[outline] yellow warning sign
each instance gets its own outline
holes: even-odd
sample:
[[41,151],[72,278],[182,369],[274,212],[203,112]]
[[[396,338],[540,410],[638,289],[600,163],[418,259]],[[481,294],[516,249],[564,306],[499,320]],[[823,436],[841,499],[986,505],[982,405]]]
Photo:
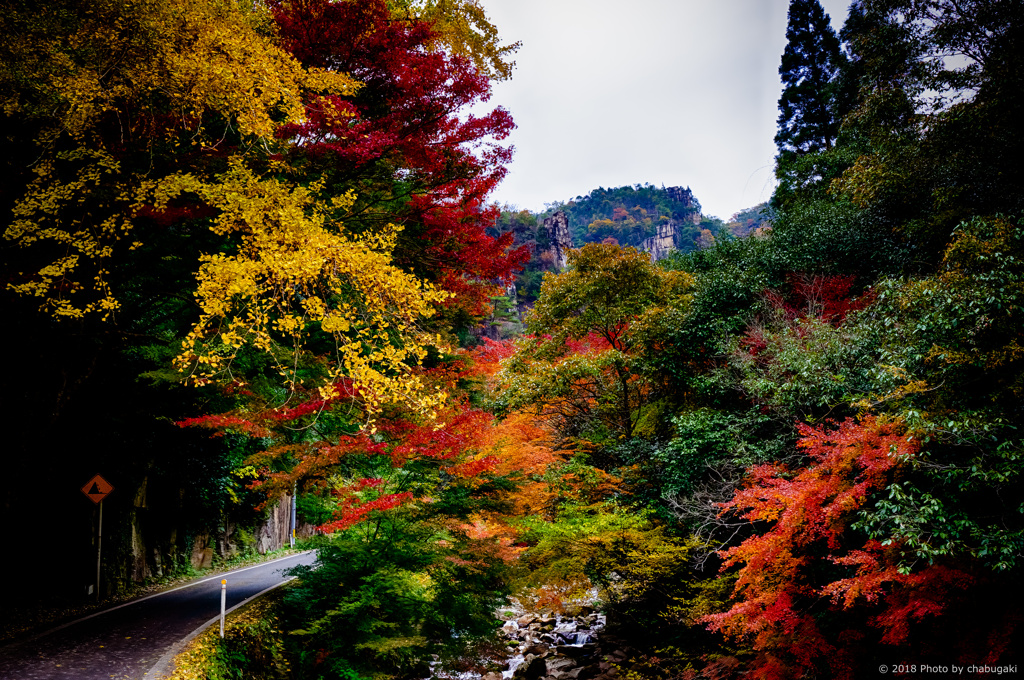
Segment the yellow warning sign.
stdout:
[[115,488],[101,476],[97,474],[84,485],[81,489],[83,493],[95,503],[99,503]]

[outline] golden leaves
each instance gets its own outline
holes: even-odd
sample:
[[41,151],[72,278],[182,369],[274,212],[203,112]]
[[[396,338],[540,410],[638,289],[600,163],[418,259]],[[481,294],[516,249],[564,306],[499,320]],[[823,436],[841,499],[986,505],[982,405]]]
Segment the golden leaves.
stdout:
[[[0,50],[0,104],[7,115],[17,117],[36,130],[33,173],[20,190],[5,238],[52,259],[8,287],[19,294],[42,298],[42,307],[55,316],[79,318],[96,312],[106,317],[119,306],[110,288],[106,262],[116,257],[118,241],[137,226],[139,205],[135,201],[137,188],[162,168],[207,163],[195,157],[195,150],[218,147],[230,133],[248,153],[275,145],[274,132],[282,122],[302,122],[306,95],[354,93],[359,85],[347,74],[305,69],[272,40],[266,7],[208,0],[98,0],[85,7],[56,5],[41,15],[11,7],[0,11],[0,24],[6,39]],[[125,251],[140,248],[143,240],[136,237]]]
[[[433,305],[449,295],[396,268],[390,261],[397,231],[395,227],[365,237],[351,235],[330,220],[325,203],[318,200],[315,190],[256,175],[238,158],[233,158],[228,171],[209,183],[187,174],[145,184],[139,199],[161,208],[184,192],[192,193],[218,211],[211,229],[237,242],[237,253],[205,255],[198,273],[196,299],[202,312],[174,364],[196,385],[231,376],[231,364],[245,345],[273,355],[280,344],[290,344],[294,353],[299,353],[308,338],[319,331],[334,338],[334,360],[328,371],[327,383],[343,378],[351,380],[362,395],[370,414],[391,402],[405,403],[419,410],[432,410],[444,401],[443,394],[425,394],[419,379],[410,369],[426,355],[425,345],[435,340],[418,330],[418,321],[433,314]],[[300,383],[295,367],[278,363],[278,369],[293,388]]]

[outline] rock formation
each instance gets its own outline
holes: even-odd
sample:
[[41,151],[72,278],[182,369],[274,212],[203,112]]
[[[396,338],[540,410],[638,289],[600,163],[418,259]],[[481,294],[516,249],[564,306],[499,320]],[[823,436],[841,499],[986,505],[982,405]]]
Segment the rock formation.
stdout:
[[563,211],[559,210],[550,217],[543,219],[543,227],[547,232],[550,243],[550,251],[553,256],[553,264],[557,272],[566,269],[568,252],[573,246],[572,239],[567,216]]
[[692,227],[699,225],[701,220],[700,205],[693,196],[689,188],[677,187],[669,187],[664,190],[672,199],[693,209],[681,218],[674,218],[667,223],[659,225],[655,235],[644,240],[640,245],[640,249],[649,253],[653,262],[657,261],[667,256],[669,252],[679,248],[681,238],[683,233],[692,231]]
[[640,248],[650,254],[652,261],[657,261],[667,256],[670,251],[676,249],[677,245],[677,228],[674,222],[669,223],[658,226],[656,235],[646,239],[641,243]]

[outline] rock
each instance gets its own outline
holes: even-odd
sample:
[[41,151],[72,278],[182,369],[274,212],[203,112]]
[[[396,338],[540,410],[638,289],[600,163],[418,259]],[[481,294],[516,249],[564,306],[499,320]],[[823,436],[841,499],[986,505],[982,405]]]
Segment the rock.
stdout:
[[550,217],[543,220],[543,226],[547,231],[549,237],[553,266],[560,272],[566,268],[568,251],[573,247],[571,235],[567,216],[563,211],[559,210]]
[[646,239],[640,244],[640,249],[649,253],[653,262],[662,259],[679,246],[684,233],[692,233],[693,227],[699,225],[701,218],[699,206],[689,188],[677,187],[670,187],[665,190],[672,199],[687,206],[691,209],[678,220],[674,218],[667,223],[658,225],[656,235]]
[[275,505],[270,508],[266,519],[256,532],[256,550],[261,554],[278,549],[289,543],[291,512],[291,495],[283,494]]
[[556,654],[577,658],[587,657],[595,653],[597,649],[597,645],[593,643],[588,643],[580,646],[570,645],[560,645],[555,648]]
[[481,680],[503,680],[503,675],[499,672],[490,672],[482,676]]
[[527,627],[537,619],[533,614],[525,614],[519,618],[516,622],[519,627],[523,628]]
[[520,666],[516,670],[513,675],[514,678],[522,678],[525,680],[536,680],[548,674],[545,659],[538,657],[532,657],[528,655]]
[[646,239],[640,244],[640,249],[649,253],[652,261],[657,261],[666,257],[672,250],[676,249],[677,235],[677,229],[674,221],[669,223],[658,225],[656,235]]
[[597,666],[590,665],[579,669],[576,675],[576,680],[590,680],[596,677],[601,673]]
[[546,660],[547,668],[549,673],[559,672],[564,674],[566,672],[577,667],[577,661],[572,658],[557,656],[547,658]]
[[524,656],[529,655],[539,656],[549,651],[548,645],[541,643],[533,643],[525,647],[523,651]]

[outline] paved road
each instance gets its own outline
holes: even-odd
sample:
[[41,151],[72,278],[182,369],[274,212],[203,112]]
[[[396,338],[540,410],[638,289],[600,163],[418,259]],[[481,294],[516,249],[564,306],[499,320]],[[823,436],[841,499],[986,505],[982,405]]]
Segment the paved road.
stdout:
[[177,589],[145,598],[93,615],[29,640],[0,648],[0,680],[153,680],[163,675],[168,655],[179,642],[205,623],[218,616],[220,609],[220,579],[227,578],[227,608],[231,607],[288,579],[281,571],[296,565],[314,563],[315,553],[307,552],[202,580]]

